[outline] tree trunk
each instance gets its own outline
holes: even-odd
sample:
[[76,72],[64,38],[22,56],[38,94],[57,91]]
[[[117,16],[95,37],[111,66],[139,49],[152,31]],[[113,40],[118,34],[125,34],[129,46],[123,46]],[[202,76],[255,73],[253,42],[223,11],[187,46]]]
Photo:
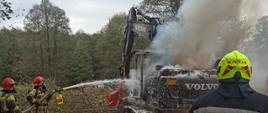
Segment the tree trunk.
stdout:
[[[47,7],[47,3],[45,3],[44,7],[45,21],[46,32],[47,44],[47,49],[48,63],[48,76],[51,77],[52,77],[51,68],[51,63],[52,65],[51,58],[51,54],[50,45],[50,41],[49,26],[49,21]],[[45,0],[41,1],[44,2],[44,1]]]
[[[40,38],[40,44],[39,45],[40,53],[41,67],[41,73],[44,74],[45,74],[45,61],[44,57],[43,44],[43,40],[44,39]],[[42,37],[41,36],[41,34],[40,32],[38,36]]]
[[54,44],[53,49],[53,58],[52,56],[53,60],[52,59],[53,62],[53,80],[56,81],[58,80],[56,80],[57,68],[57,24],[54,28],[54,32],[53,43]]
[[44,62],[45,64],[44,60],[44,56],[42,43],[40,43],[40,52],[41,60],[41,64],[42,74],[46,73],[45,72],[45,66]]

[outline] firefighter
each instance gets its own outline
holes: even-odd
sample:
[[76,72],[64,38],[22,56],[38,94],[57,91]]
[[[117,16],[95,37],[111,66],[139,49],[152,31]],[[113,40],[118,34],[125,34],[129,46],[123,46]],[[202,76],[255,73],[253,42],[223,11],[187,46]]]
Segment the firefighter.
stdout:
[[110,93],[109,94],[107,100],[108,98],[108,106],[115,108],[121,108],[122,106],[121,107],[124,98],[126,97],[125,89],[125,85],[123,81],[122,83],[121,83],[117,86],[117,90]]
[[35,113],[48,113],[48,108],[47,110],[49,100],[51,99],[51,96],[47,96],[49,97],[45,99],[46,100],[42,101],[42,103],[40,99],[48,94],[48,92],[46,86],[44,84],[44,78],[42,76],[38,75],[34,78],[33,82],[34,86],[33,90],[30,91],[27,97],[28,102],[32,105],[35,105],[36,107],[35,109],[30,112]]
[[2,92],[0,100],[0,113],[18,113],[22,112],[20,111],[18,106],[17,105],[16,99],[15,96],[16,91],[14,87],[15,82],[11,77],[7,77],[2,81],[3,87]]
[[217,78],[220,84],[217,89],[204,95],[200,97],[194,102],[190,113],[268,113],[268,97],[257,92],[250,87],[249,82],[252,76],[252,69],[251,64],[248,58],[242,53],[238,51],[232,51],[232,52],[224,56],[220,61],[218,65],[217,74]]

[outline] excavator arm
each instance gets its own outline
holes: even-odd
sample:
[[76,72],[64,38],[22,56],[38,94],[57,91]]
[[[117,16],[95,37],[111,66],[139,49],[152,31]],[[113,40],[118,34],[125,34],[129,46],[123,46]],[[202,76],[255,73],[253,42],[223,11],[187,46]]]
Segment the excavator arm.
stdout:
[[[160,23],[158,18],[151,17],[144,14],[138,9],[136,7],[132,7],[129,11],[128,16],[127,25],[125,29],[125,35],[124,46],[122,54],[122,63],[120,67],[120,76],[123,78],[129,78],[130,64],[132,56],[135,52],[134,50],[133,52],[133,46],[135,39],[136,36],[140,36],[146,38],[147,38],[151,41],[152,41],[157,32],[156,28]],[[140,21],[138,17],[140,17],[145,21]]]

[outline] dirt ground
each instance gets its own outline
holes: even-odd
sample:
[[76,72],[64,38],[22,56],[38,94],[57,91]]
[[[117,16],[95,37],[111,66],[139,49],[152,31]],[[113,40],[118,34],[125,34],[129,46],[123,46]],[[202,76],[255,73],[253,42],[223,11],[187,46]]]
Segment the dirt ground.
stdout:
[[[106,101],[107,95],[110,91],[111,93],[111,89],[97,89],[85,88],[83,89],[79,89],[71,90],[63,92],[64,98],[64,103],[61,105],[56,105],[55,102],[54,97],[49,103],[49,113],[118,113],[118,109],[110,108],[106,105]],[[21,109],[26,109],[29,105],[26,99],[27,92],[31,90],[32,86],[27,84],[25,85],[18,85],[16,89],[17,89],[17,96],[18,103]],[[268,87],[264,89],[266,93],[267,96],[268,94]],[[49,87],[56,88],[53,85]]]

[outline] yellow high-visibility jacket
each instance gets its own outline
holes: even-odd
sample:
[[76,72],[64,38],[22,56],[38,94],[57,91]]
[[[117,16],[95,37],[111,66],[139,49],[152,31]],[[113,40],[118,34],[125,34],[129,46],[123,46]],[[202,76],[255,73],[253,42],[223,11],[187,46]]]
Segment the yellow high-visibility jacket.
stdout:
[[[33,104],[37,101],[39,100],[46,95],[46,90],[44,90],[40,88],[34,88],[34,89],[30,91],[27,97],[27,100],[32,104]],[[42,104],[47,104],[47,102],[43,101],[43,103],[38,103],[41,104],[44,105]]]
[[16,103],[16,99],[14,93],[8,93],[2,92],[0,100],[0,113],[19,113],[21,112],[19,108]]
[[45,101],[42,101],[42,103],[37,102],[48,93],[47,92],[47,91],[41,87],[37,87],[39,88],[35,88],[31,90],[28,94],[27,99],[28,100],[30,104],[35,104],[36,106],[37,107],[30,112],[33,113],[48,113],[48,108],[47,110],[49,98]]

